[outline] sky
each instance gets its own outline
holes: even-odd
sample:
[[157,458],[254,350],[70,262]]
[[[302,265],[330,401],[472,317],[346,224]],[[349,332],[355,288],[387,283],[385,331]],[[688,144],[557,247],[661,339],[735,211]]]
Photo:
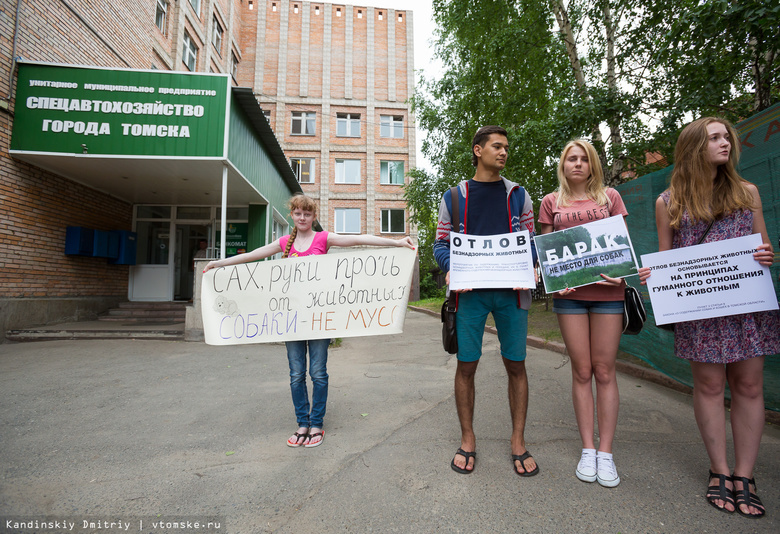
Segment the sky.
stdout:
[[[441,70],[441,66],[433,59],[433,47],[431,43],[436,26],[433,20],[433,11],[432,0],[358,0],[353,2],[345,2],[349,5],[391,9],[407,11],[412,11],[413,15],[414,37],[414,67],[416,72],[415,81],[419,81],[418,71],[422,70],[427,78],[436,77]],[[417,147],[416,166],[432,171],[433,167],[423,154],[421,148],[425,133],[418,126],[416,134]]]

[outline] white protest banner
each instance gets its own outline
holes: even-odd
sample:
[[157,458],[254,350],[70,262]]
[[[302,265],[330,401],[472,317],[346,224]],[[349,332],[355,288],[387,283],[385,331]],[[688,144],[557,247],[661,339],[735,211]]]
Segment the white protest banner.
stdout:
[[257,262],[212,269],[203,275],[201,298],[205,340],[210,345],[242,344],[392,334],[402,332],[416,252],[408,247],[398,248],[364,248],[328,254]]
[[574,288],[602,281],[601,273],[614,279],[638,274],[636,258],[625,223],[622,216],[618,215],[551,233],[535,236],[536,249],[539,259],[546,292],[552,293],[568,288]]
[[651,276],[646,280],[656,324],[665,324],[762,311],[779,309],[768,266],[762,266],[752,256],[763,240],[759,233],[748,236],[642,255],[642,266],[651,268]]
[[530,235],[527,230],[517,232],[486,236],[463,234],[452,232],[450,236],[450,276],[449,285],[450,289],[502,288],[535,288]]

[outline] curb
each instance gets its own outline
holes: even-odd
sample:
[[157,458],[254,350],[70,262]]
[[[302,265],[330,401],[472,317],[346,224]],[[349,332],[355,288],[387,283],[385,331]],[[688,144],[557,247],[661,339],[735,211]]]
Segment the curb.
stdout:
[[[656,370],[647,368],[618,359],[616,363],[616,370],[624,374],[650,382],[692,396],[693,388],[677,381]],[[549,350],[562,354],[566,354],[565,344],[545,340],[535,336],[527,336],[527,345],[537,348]],[[767,423],[780,426],[780,413],[765,409],[765,419]],[[419,307],[408,305],[409,309],[437,317],[441,315],[437,312]],[[484,331],[494,334],[498,334],[494,327],[486,326]],[[726,399],[726,406],[730,409],[730,400]]]

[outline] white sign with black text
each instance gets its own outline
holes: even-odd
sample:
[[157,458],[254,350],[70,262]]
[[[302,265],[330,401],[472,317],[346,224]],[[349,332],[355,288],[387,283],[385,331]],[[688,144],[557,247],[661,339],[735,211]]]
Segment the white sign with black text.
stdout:
[[463,234],[452,232],[450,236],[450,276],[449,285],[450,289],[505,288],[534,288],[535,284],[530,235],[528,231],[524,230],[519,232],[486,236]]
[[656,324],[665,324],[778,309],[778,302],[774,289],[769,268],[761,265],[754,259],[753,254],[762,242],[760,233],[748,236],[665,251],[641,256],[643,266],[651,268],[651,276],[646,280]]

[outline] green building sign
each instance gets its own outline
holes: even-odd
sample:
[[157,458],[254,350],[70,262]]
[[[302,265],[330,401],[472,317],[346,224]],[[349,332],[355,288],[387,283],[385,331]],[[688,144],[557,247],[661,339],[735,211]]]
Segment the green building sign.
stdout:
[[157,71],[123,70],[19,63],[14,127],[10,150],[19,152],[108,156],[133,156],[177,158],[226,158],[225,142],[226,117],[228,112],[229,75],[187,74]]
[[[226,229],[226,256],[228,257],[247,252],[248,230],[248,224],[244,223],[228,223]],[[217,251],[221,248],[221,235],[217,233],[216,246]]]

